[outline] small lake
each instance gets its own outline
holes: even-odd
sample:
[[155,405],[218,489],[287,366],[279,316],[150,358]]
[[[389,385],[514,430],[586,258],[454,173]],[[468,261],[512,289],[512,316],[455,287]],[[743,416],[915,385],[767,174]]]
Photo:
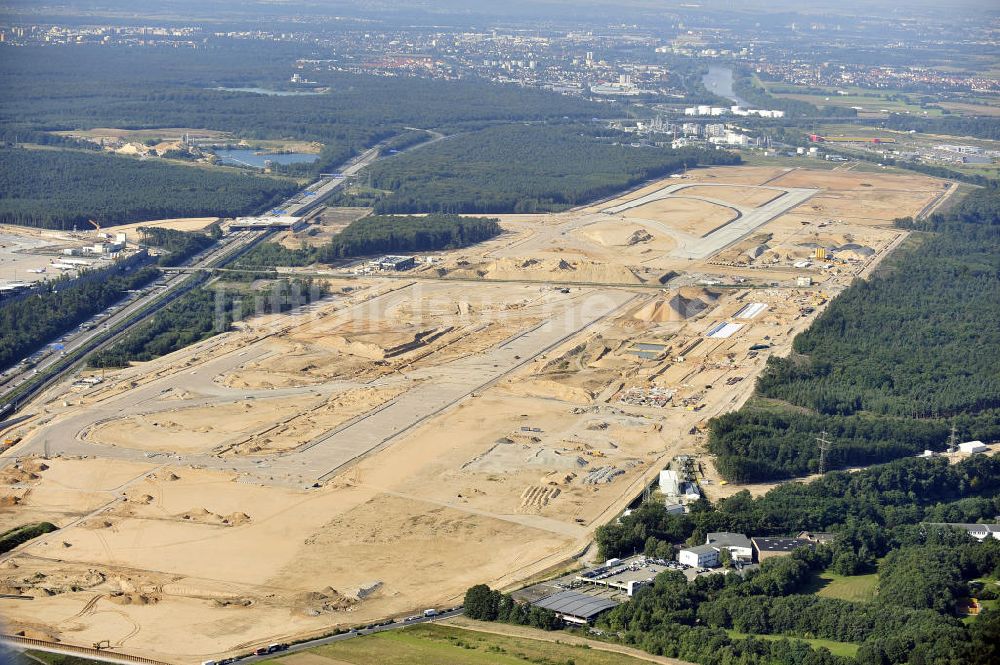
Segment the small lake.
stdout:
[[704,75],[702,80],[703,84],[708,91],[727,98],[734,102],[734,104],[745,107],[750,106],[747,102],[735,94],[733,90],[734,76],[731,68],[718,66],[710,66],[707,74]]
[[308,96],[321,95],[326,93],[311,90],[302,90],[298,91],[290,90],[277,90],[254,87],[243,87],[239,88],[229,87],[217,87],[216,90],[234,92],[240,92],[256,94],[268,96]]
[[223,164],[264,168],[266,160],[273,163],[285,165],[297,163],[306,163],[315,161],[320,155],[309,153],[259,154],[253,149],[215,149],[214,153]]

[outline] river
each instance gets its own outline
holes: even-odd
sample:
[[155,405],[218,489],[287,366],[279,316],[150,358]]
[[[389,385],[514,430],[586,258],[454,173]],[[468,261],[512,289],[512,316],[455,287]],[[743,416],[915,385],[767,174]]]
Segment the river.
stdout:
[[703,76],[702,82],[708,91],[727,98],[734,102],[734,104],[744,107],[750,106],[747,102],[735,94],[733,90],[734,76],[731,68],[719,66],[710,66],[708,73]]

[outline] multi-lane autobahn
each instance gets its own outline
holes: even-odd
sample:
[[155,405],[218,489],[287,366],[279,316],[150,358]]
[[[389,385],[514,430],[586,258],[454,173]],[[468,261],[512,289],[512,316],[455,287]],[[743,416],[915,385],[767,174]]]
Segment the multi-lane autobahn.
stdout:
[[[265,231],[245,231],[226,236],[186,262],[187,273],[167,273],[153,286],[129,295],[127,300],[97,315],[82,326],[59,339],[60,349],[43,353],[31,368],[12,368],[10,379],[0,390],[0,422],[10,418],[33,397],[79,365],[85,356],[105,346],[130,327],[147,318],[206,279],[207,271],[224,265],[251,248],[269,234]],[[354,158],[340,173],[325,175],[264,215],[302,215],[313,209],[338,189],[350,177],[379,158],[379,147],[375,147]]]

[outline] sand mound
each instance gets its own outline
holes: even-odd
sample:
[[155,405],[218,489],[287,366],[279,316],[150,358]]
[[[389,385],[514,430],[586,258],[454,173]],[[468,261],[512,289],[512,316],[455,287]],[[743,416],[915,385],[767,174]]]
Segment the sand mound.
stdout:
[[542,485],[566,485],[571,483],[576,478],[576,474],[572,472],[556,471],[543,476],[540,481]]
[[711,303],[718,299],[719,294],[708,290],[690,287],[685,287],[676,292],[670,298],[655,300],[647,303],[633,313],[633,318],[641,321],[656,322],[677,321],[689,318],[707,309]]
[[345,610],[356,604],[358,600],[346,596],[329,586],[318,592],[305,592],[298,595],[295,600],[300,612],[310,616],[315,616]]
[[242,512],[235,512],[223,518],[223,523],[233,526],[237,526],[249,523],[251,520],[250,516]]
[[629,246],[633,246],[641,243],[648,242],[653,240],[653,236],[644,230],[637,230],[630,235],[625,244]]
[[3,470],[0,474],[0,483],[4,484],[13,485],[37,480],[41,477],[39,475],[30,471],[23,469],[18,466],[14,466]]
[[594,398],[594,393],[582,387],[569,385],[552,379],[540,378],[521,382],[509,387],[511,391],[524,396],[538,397],[563,401],[580,404],[588,404]]
[[714,302],[720,297],[721,293],[716,291],[700,287],[682,287],[676,292],[684,298],[693,299],[697,298],[705,302]]
[[488,279],[546,279],[587,282],[618,283],[643,283],[641,279],[627,266],[606,264],[583,260],[550,259],[542,260],[533,258],[523,259],[505,258],[470,268],[454,270],[456,276],[476,276]]
[[0,498],[0,507],[11,507],[19,505],[23,499],[21,497],[14,495],[5,495]]
[[118,593],[108,596],[108,600],[116,604],[123,605],[146,605],[158,603],[160,599],[155,596],[139,593]]
[[171,481],[175,481],[180,480],[180,476],[179,476],[173,472],[170,472],[165,475],[161,476],[157,474],[153,473],[147,475],[145,479],[152,481],[160,480]]
[[201,524],[213,524],[227,526],[237,526],[249,523],[252,517],[242,512],[235,512],[229,515],[223,515],[217,514],[202,507],[193,509],[174,516],[179,519]]
[[40,473],[46,471],[51,467],[42,460],[38,459],[28,459],[20,464],[22,469],[32,473]]
[[571,368],[581,370],[589,367],[593,367],[607,355],[612,349],[601,335],[597,335],[580,344],[573,347],[564,353],[548,361],[537,373],[542,374],[558,371],[565,371]]

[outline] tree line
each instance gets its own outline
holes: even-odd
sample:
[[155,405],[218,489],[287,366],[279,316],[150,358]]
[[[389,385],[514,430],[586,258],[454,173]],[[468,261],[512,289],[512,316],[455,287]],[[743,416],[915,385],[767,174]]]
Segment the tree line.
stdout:
[[[625,556],[644,549],[672,559],[676,544],[704,542],[708,531],[731,531],[756,535],[791,535],[802,529],[833,531],[833,543],[800,548],[785,557],[767,559],[756,569],[697,577],[691,583],[678,571],[664,571],[631,598],[597,620],[607,639],[635,646],[653,654],[684,659],[706,665],[796,663],[886,665],[909,663],[924,665],[986,665],[997,652],[993,639],[1000,627],[1000,612],[988,610],[967,626],[955,616],[961,599],[973,593],[972,579],[983,576],[993,579],[1000,575],[1000,541],[975,542],[964,530],[930,524],[935,521],[992,519],[1000,508],[1000,459],[976,456],[951,466],[944,459],[905,459],[852,473],[833,472],[809,484],[786,483],[755,499],[745,491],[712,505],[703,499],[687,514],[668,514],[662,502],[651,501],[597,530],[597,542],[602,556]],[[812,583],[826,569],[849,575],[878,571],[878,592],[870,601],[856,602],[814,595]],[[480,585],[469,590],[465,600],[475,619],[505,621],[501,607],[507,597]],[[834,656],[824,648],[814,649],[798,639],[809,637],[859,645],[855,658]],[[983,599],[998,596],[995,589],[979,588],[974,592]],[[757,635],[780,637],[765,641]]]
[[630,146],[628,136],[590,125],[572,124],[523,125],[514,123],[456,135],[409,153],[404,153],[371,165],[361,177],[367,176],[373,188],[392,192],[387,195],[344,196],[342,204],[373,204],[376,212],[385,214],[431,212],[477,214],[558,211],[621,191],[644,181],[700,165],[740,163],[738,155],[725,151]]
[[149,267],[124,275],[118,275],[111,269],[106,279],[95,279],[68,287],[59,280],[48,283],[44,291],[20,300],[15,300],[0,304],[0,370],[10,367],[40,349],[47,343],[83,323],[98,313],[122,299],[127,291],[141,287],[155,279],[160,271]]
[[126,367],[133,362],[149,361],[230,330],[234,321],[242,320],[254,315],[286,312],[322,297],[328,293],[326,285],[309,279],[277,280],[270,288],[253,291],[228,288],[223,285],[215,287],[199,286],[181,296],[158,312],[148,321],[135,327],[113,344],[89,357],[88,364],[96,368],[111,368]]
[[833,301],[809,328],[795,338],[789,358],[771,357],[757,384],[756,395],[800,407],[795,410],[758,401],[712,421],[708,448],[718,456],[718,469],[728,479],[745,482],[791,477],[815,471],[818,454],[815,437],[825,429],[832,439],[831,465],[868,464],[917,453],[925,449],[941,450],[952,425],[964,439],[1000,439],[1000,377],[995,368],[1000,349],[1000,190],[981,189],[969,195],[950,212],[917,223],[910,219],[897,220],[898,226],[932,232],[916,247],[891,258],[891,268],[868,280],[858,280]]
[[139,227],[138,231],[141,235],[143,244],[161,249],[164,253],[159,256],[158,263],[162,266],[176,266],[212,245],[220,233],[217,226],[213,226],[214,234],[208,235],[198,232],[187,232],[161,227]]
[[0,148],[0,223],[58,229],[89,228],[89,220],[94,220],[103,227],[161,218],[209,216],[227,216],[248,214],[277,203],[294,193],[298,187],[293,181],[260,176],[89,152],[65,150],[31,150],[19,148]]
[[276,243],[261,243],[234,263],[234,268],[250,269],[279,266],[305,266],[318,262],[329,263],[344,259],[388,253],[405,253],[463,248],[499,235],[502,231],[496,218],[474,218],[445,214],[432,214],[424,216],[394,216],[368,215],[349,224],[327,244],[319,247],[288,248]]

